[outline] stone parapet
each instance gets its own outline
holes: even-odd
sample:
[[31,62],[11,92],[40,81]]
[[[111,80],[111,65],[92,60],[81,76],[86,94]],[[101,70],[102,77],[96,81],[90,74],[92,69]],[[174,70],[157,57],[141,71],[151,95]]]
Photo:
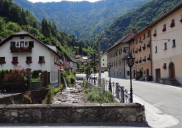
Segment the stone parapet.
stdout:
[[145,112],[144,106],[143,106],[139,104],[127,104],[115,103],[109,104],[111,103],[105,104],[93,104],[89,103],[87,104],[66,104],[52,105],[48,105],[42,104],[44,105],[34,104],[30,104],[4,105],[0,105],[0,123],[63,123],[82,122],[134,122],[145,122]]

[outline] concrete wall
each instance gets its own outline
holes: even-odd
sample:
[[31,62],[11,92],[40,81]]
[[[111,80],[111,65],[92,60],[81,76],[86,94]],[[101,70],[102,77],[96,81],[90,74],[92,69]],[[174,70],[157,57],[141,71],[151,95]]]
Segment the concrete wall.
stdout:
[[0,105],[0,123],[63,123],[82,122],[145,122],[144,106],[143,106],[139,104],[117,104],[76,104],[68,105],[64,104],[60,105]]
[[[182,23],[179,21],[182,17],[181,18],[182,12],[182,8],[179,9],[164,19],[154,26],[153,27],[151,30],[152,33],[151,33],[153,36],[155,29],[157,33],[156,37],[152,36],[152,40],[153,58],[153,64],[154,80],[156,80],[156,69],[160,69],[161,73],[161,78],[168,78],[169,76],[169,66],[170,62],[172,62],[174,63],[175,71],[175,77],[182,85],[182,66],[181,68],[182,62],[182,34],[181,36],[182,30]],[[175,21],[175,26],[173,27],[169,27],[173,18]],[[176,47],[172,47],[172,43],[173,39],[175,39],[176,45]],[[166,23],[166,31],[164,32],[162,31],[164,23],[165,25]],[[164,43],[167,43],[167,48],[165,51],[164,48]],[[166,69],[163,69],[163,66],[165,62],[166,64]],[[155,48],[157,45],[157,53],[155,53]]]

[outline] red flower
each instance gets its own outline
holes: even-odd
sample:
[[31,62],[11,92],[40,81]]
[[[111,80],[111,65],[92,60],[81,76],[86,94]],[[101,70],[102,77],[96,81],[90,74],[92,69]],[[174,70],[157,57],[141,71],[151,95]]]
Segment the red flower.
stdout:
[[146,59],[143,59],[143,61],[146,61]]
[[164,31],[162,32],[166,31],[166,27],[164,27],[162,31]]
[[154,33],[153,35],[155,38],[156,34],[156,33]]
[[142,63],[141,59],[140,61],[139,59],[139,63]]
[[138,61],[136,61],[134,62],[138,64]]
[[147,60],[150,60],[150,57],[148,57]]
[[163,65],[163,69],[166,69],[166,65]]
[[147,47],[150,47],[150,44],[147,44]]
[[173,21],[169,27],[171,27],[175,26],[175,23]]
[[179,21],[182,22],[182,19]]

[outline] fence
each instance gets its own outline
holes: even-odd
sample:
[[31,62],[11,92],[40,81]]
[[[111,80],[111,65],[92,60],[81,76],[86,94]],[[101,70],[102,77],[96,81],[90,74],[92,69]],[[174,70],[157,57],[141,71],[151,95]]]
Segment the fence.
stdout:
[[[112,82],[111,85],[111,89],[112,95],[116,98],[122,103],[130,103],[130,94],[127,90],[126,88],[124,91],[124,86],[122,86],[118,83]],[[105,78],[100,79],[101,81],[101,85],[104,86],[105,91],[108,91],[106,92],[110,91],[109,88],[109,81],[104,79]],[[99,82],[99,78],[95,78],[95,84],[94,82],[94,78],[92,79],[93,78],[89,78],[87,82],[89,82],[89,83],[93,85],[91,86],[97,86]]]

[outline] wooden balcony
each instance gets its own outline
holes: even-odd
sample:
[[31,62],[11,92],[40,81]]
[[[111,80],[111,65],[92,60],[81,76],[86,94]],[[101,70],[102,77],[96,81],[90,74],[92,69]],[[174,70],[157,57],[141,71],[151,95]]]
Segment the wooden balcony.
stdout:
[[18,52],[32,52],[32,48],[30,47],[16,48],[18,47],[12,47],[10,48],[11,52],[11,53]]

